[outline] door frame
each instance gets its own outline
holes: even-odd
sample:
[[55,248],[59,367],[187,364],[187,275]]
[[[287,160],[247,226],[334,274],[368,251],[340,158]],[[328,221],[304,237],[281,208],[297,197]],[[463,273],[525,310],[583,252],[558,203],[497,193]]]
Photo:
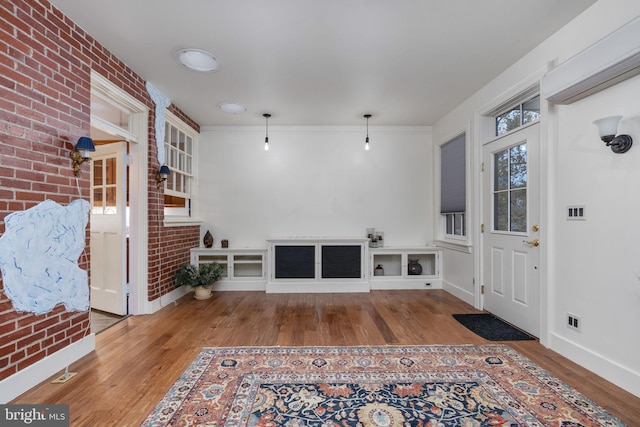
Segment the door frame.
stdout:
[[[482,162],[483,145],[496,138],[494,133],[495,125],[494,117],[506,105],[514,103],[521,98],[531,94],[539,93],[540,82],[549,67],[543,67],[509,88],[477,110],[474,115],[473,132],[475,142],[473,151],[474,155],[473,169],[474,183],[473,191],[477,202],[473,205],[475,222],[475,237],[473,241],[477,242],[474,263],[475,290],[474,307],[482,310],[484,306],[484,299],[481,291],[484,277],[484,241],[481,227],[484,223],[486,228],[491,220],[483,217],[484,208],[483,204],[484,196]],[[549,184],[554,178],[548,174],[553,170],[554,159],[548,147],[548,132],[554,127],[549,124],[549,103],[541,97],[540,102],[540,118],[539,123],[540,137],[540,204],[539,208],[540,226],[540,239],[542,243],[540,249],[540,344],[547,346],[550,341],[549,326],[554,320],[548,317],[550,313],[549,282],[554,268],[552,258],[554,244],[551,216],[553,190]]]
[[148,314],[152,312],[152,307],[148,299],[148,220],[148,130],[149,110],[147,106],[116,86],[103,76],[92,70],[91,75],[91,91],[98,91],[102,94],[108,96],[109,100],[123,109],[130,112],[129,133],[91,114],[91,126],[112,133],[118,134],[129,142],[129,198],[130,220],[129,247],[129,298],[128,309],[130,314]]

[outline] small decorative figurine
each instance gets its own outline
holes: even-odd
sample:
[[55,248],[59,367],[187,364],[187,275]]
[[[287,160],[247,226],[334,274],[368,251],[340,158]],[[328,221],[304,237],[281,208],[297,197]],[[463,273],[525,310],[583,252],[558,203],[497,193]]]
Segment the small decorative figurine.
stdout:
[[213,236],[208,229],[204,236],[203,241],[204,245],[206,248],[210,248],[213,246],[214,240]]

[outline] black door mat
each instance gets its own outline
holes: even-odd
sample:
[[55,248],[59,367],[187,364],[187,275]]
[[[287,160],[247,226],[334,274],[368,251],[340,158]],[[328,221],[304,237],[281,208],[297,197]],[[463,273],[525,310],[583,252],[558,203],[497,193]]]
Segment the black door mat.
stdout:
[[535,340],[536,338],[512,326],[491,314],[487,313],[482,313],[478,314],[452,314],[457,321],[476,334],[490,341],[505,341],[528,340]]

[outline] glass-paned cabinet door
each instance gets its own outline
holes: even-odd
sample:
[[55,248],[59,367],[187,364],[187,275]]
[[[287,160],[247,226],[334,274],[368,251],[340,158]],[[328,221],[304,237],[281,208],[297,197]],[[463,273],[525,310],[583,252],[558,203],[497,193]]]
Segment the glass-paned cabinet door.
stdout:
[[263,277],[263,256],[260,254],[248,254],[246,255],[233,255],[233,263],[234,277],[240,278],[245,277],[251,277],[256,278]]
[[224,278],[229,277],[229,270],[228,259],[227,255],[215,255],[200,255],[198,258],[198,264],[200,265],[208,263],[212,263],[214,262],[219,264],[223,268],[223,272],[222,277]]

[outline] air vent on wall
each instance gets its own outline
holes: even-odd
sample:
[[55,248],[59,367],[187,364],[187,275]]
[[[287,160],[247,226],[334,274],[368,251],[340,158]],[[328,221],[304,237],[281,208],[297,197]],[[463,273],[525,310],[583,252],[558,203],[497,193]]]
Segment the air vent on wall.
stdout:
[[640,73],[640,16],[620,28],[575,56],[569,59],[544,75],[541,84],[541,91],[544,98],[556,104],[569,104],[613,85]]

